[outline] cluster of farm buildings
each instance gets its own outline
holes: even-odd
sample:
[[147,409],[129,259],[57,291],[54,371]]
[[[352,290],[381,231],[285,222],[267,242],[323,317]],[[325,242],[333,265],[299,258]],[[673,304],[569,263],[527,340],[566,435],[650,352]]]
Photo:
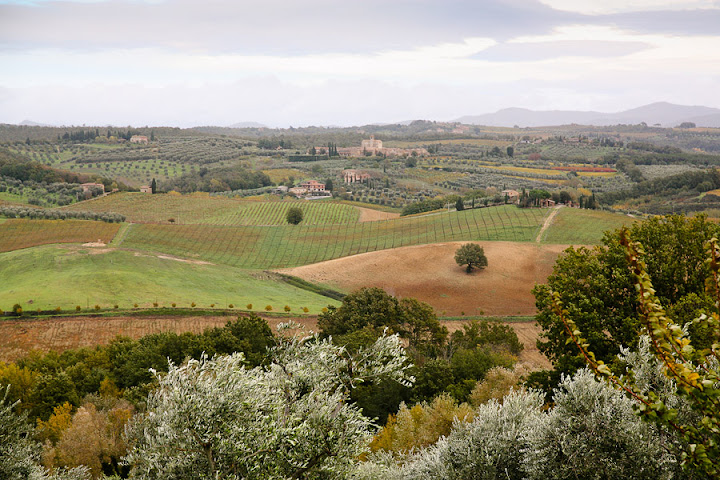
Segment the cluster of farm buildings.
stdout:
[[[351,147],[337,148],[337,153],[343,157],[354,157],[368,155],[382,155],[387,157],[409,155],[427,155],[428,151],[424,148],[406,148],[384,147],[382,141],[377,139],[373,135],[371,138],[362,140],[360,147]],[[327,154],[327,147],[313,147],[316,152],[320,154]],[[308,153],[311,152],[309,148]]]

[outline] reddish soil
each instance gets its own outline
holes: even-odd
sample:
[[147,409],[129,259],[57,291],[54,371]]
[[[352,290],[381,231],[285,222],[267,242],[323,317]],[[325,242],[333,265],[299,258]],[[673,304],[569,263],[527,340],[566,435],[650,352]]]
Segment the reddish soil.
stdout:
[[[0,345],[0,361],[12,361],[22,356],[31,350],[47,351],[52,350],[61,352],[67,349],[107,344],[118,335],[126,336],[136,339],[145,335],[169,331],[180,333],[187,332],[200,333],[207,328],[223,326],[235,316],[201,316],[195,317],[157,316],[155,317],[62,317],[43,319],[0,320],[0,338],[4,339]],[[291,318],[308,329],[315,328],[317,320],[313,317]],[[274,331],[278,324],[290,320],[288,317],[266,317],[268,322]]]
[[[189,332],[200,333],[207,328],[225,325],[234,316],[199,317],[158,316],[154,317],[61,317],[45,319],[0,320],[0,338],[4,339],[0,346],[0,361],[14,361],[32,350],[61,352],[67,349],[107,344],[118,335],[128,336],[135,339],[148,334],[170,331],[178,333]],[[521,323],[508,323],[516,332],[520,341],[524,344],[525,348],[519,359],[535,368],[549,368],[549,362],[534,346],[541,329],[533,322]],[[307,330],[317,331],[316,317],[300,317],[291,319],[300,324]],[[265,317],[274,332],[279,323],[289,321],[287,317]],[[450,332],[461,329],[465,321],[443,321]]]
[[561,245],[541,245],[529,243],[497,242],[480,242],[488,259],[488,267],[468,273],[454,261],[455,251],[466,241],[406,247],[362,254],[295,268],[282,270],[282,272],[302,278],[311,282],[324,284],[349,291],[364,287],[380,287],[396,297],[413,297],[430,304],[440,316],[475,315],[483,314],[504,316],[523,315],[534,315],[536,311],[534,298],[531,291],[535,284],[545,282],[558,256],[566,247]]

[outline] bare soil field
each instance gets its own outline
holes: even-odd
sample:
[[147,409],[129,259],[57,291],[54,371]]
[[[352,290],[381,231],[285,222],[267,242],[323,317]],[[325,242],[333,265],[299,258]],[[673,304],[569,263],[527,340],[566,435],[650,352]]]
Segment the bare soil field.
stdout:
[[529,243],[499,242],[480,242],[488,259],[488,267],[468,273],[454,261],[455,252],[464,242],[450,242],[437,244],[405,247],[362,254],[280,271],[312,282],[324,284],[350,292],[363,287],[380,287],[396,297],[413,297],[430,304],[440,316],[477,315],[496,315],[501,316],[534,315],[536,311],[532,289],[536,283],[543,283],[551,272],[557,257],[567,246],[561,245],[545,245]]
[[400,213],[385,212],[368,208],[360,207],[355,207],[360,211],[360,215],[359,222],[368,222],[398,218],[400,217]]
[[[189,317],[167,316],[139,317],[102,317],[81,316],[43,319],[0,320],[0,338],[4,339],[0,346],[0,361],[8,362],[16,360],[32,350],[61,352],[67,349],[107,344],[118,335],[126,336],[136,339],[149,334],[171,331],[177,333],[191,332],[200,333],[207,328],[223,326],[235,316],[201,316]],[[519,359],[535,368],[546,368],[550,365],[548,361],[536,348],[536,341],[541,329],[533,322],[512,323],[508,323],[514,330],[525,347]],[[300,324],[307,330],[317,331],[316,317],[309,316],[292,318],[286,317],[264,317],[275,332],[279,323],[291,320]],[[460,329],[466,321],[455,320],[443,322],[450,332]]]
[[[136,339],[146,335],[163,332],[171,332],[182,333],[187,332],[200,333],[208,328],[223,326],[236,316],[203,316],[189,317],[167,316],[137,317],[96,317],[80,316],[39,319],[0,320],[0,338],[4,339],[0,345],[0,361],[13,361],[32,350],[61,352],[68,349],[106,344],[119,335]],[[302,325],[308,330],[316,327],[316,317],[265,317],[274,331],[279,323],[291,320]]]

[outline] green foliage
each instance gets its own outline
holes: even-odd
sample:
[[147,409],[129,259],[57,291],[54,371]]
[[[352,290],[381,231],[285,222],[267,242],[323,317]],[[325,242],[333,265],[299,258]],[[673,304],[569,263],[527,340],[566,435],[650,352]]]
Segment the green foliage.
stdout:
[[302,222],[303,218],[303,211],[298,207],[292,207],[287,210],[286,219],[288,223],[293,225],[297,225]]
[[249,366],[257,366],[266,361],[268,349],[275,345],[275,339],[266,321],[254,315],[227,322],[226,326],[208,329],[200,335],[185,333],[180,335],[169,332],[145,336],[137,341],[119,337],[106,346],[68,350],[60,354],[52,352],[45,354],[34,352],[16,362],[21,372],[9,373],[7,379],[0,369],[0,381],[18,383],[11,392],[11,399],[23,399],[22,408],[30,413],[31,418],[49,419],[55,407],[66,402],[79,407],[81,399],[87,395],[98,392],[106,379],[124,391],[123,395],[131,401],[137,401],[136,392],[145,389],[153,380],[150,369],[160,372],[166,371],[168,359],[179,364],[188,358],[199,358],[204,352],[210,355],[244,352],[245,363]]
[[321,313],[318,318],[318,326],[323,334],[333,336],[337,342],[342,344],[346,335],[368,328],[378,337],[386,326],[392,333],[396,333],[408,340],[410,349],[422,351],[441,345],[447,336],[447,329],[441,325],[432,309],[429,305],[410,298],[398,300],[379,288],[363,288],[344,297],[341,307],[328,306],[328,312]]
[[59,471],[51,474],[39,465],[41,446],[32,440],[32,427],[26,420],[25,415],[17,415],[14,410],[17,404],[8,402],[9,385],[3,389],[0,407],[0,478],[11,480],[89,480],[89,474],[88,469],[83,467],[65,471]]
[[[574,346],[566,343],[565,329],[561,320],[554,311],[552,292],[556,292],[580,330],[585,332],[590,350],[601,360],[613,366],[618,363],[616,356],[619,346],[636,346],[642,324],[636,314],[640,306],[636,297],[627,293],[634,291],[634,280],[621,243],[621,230],[605,233],[601,246],[590,249],[584,247],[567,249],[558,259],[546,285],[537,285],[533,291],[538,309],[536,319],[543,331],[538,347],[553,363],[554,371],[530,374],[532,384],[544,387],[547,392],[559,381],[561,373],[571,373],[584,365]],[[704,243],[720,233],[720,228],[703,216],[689,217],[677,216],[657,217],[635,223],[629,230],[630,237],[644,244],[647,252],[645,259],[649,274],[654,280],[654,287],[661,304],[693,311],[709,305],[705,295],[705,280],[709,272],[705,259]]]
[[[637,408],[643,419],[677,431],[682,441],[683,452],[682,457],[683,465],[703,473],[710,478],[720,478],[720,444],[718,434],[720,430],[720,415],[717,407],[720,402],[718,355],[720,348],[720,316],[717,311],[701,315],[694,321],[707,329],[711,344],[709,348],[694,348],[686,329],[668,317],[649,274],[649,264],[644,260],[648,256],[640,243],[632,240],[628,231],[623,229],[620,235],[637,293],[639,320],[649,337],[652,353],[660,364],[664,374],[674,382],[676,394],[685,400],[696,417],[689,419],[680,415],[677,403],[668,401],[667,392],[660,381],[654,385],[637,385],[632,367],[624,376],[614,375],[603,360],[598,359],[571,314],[556,293],[553,299],[553,307],[567,332],[569,342],[579,348],[583,357],[598,374],[604,376],[637,401]],[[720,303],[720,248],[714,236],[707,242],[708,256],[705,268],[710,271],[706,283],[707,293],[715,298],[717,307]]]
[[466,272],[470,274],[474,267],[481,269],[488,265],[487,257],[485,256],[483,248],[477,244],[469,243],[461,246],[455,253],[455,261],[459,266],[467,265]]

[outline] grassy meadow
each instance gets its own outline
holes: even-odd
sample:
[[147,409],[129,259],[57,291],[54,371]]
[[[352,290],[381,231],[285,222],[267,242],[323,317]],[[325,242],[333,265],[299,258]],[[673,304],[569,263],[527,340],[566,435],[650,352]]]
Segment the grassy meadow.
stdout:
[[294,313],[301,313],[304,306],[316,315],[323,307],[336,302],[329,298],[296,288],[261,272],[253,272],[226,265],[190,263],[143,253],[113,249],[94,249],[77,246],[59,246],[55,245],[15,251],[0,254],[0,298],[0,310],[9,310],[15,302],[24,306],[25,310],[62,308],[69,311],[79,304],[83,310],[99,305],[103,308],[111,308],[116,304],[123,308],[132,308],[134,304],[150,308],[155,301],[161,306],[170,307],[173,302],[180,308],[189,308],[194,301],[199,308],[228,308],[229,303],[242,310],[251,302],[254,310],[263,311],[270,304],[274,311],[282,311],[285,305],[289,305]]
[[[298,314],[304,306],[314,314],[329,303],[329,299],[281,282],[263,270],[300,266],[363,253],[409,246],[456,241],[485,241],[534,242],[552,209],[520,209],[513,205],[456,211],[437,211],[429,214],[360,223],[358,209],[347,203],[329,202],[240,200],[222,197],[131,194],[116,194],[83,203],[73,209],[123,213],[128,217],[128,223],[118,224],[89,221],[8,219],[0,222],[0,253],[0,302],[0,308],[8,308],[15,303],[42,309],[93,305],[130,307],[135,303],[147,307],[156,302],[166,306],[173,302],[186,308],[193,302],[200,306],[235,304],[236,308],[251,303],[260,311],[270,304],[276,311],[287,305]],[[606,212],[561,208],[543,233],[542,242],[560,244],[591,244],[599,242],[604,231],[632,221],[629,217]],[[299,225],[287,225],[284,214],[292,205],[302,205],[306,219]],[[107,247],[81,247],[82,243],[99,241]],[[171,215],[177,217],[175,224],[162,220]]]
[[598,210],[589,210],[570,208],[561,208],[553,219],[548,229],[543,233],[542,243],[560,244],[591,245],[600,243],[604,232],[608,230],[613,230],[632,223],[636,220],[629,216]]

